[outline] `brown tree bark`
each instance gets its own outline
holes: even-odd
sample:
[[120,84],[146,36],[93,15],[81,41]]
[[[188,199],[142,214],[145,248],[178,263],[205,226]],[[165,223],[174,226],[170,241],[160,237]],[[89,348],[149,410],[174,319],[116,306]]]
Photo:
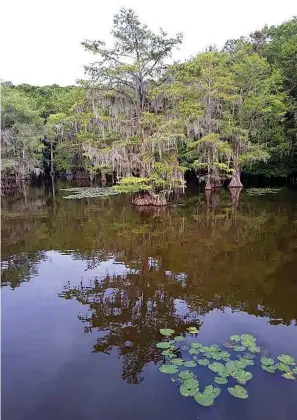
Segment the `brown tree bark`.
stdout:
[[240,179],[240,170],[236,170],[230,182],[228,187],[231,188],[242,188],[243,186]]
[[133,204],[137,206],[165,206],[167,205],[167,201],[164,195],[158,194],[156,194],[152,192],[144,192],[142,193],[137,193],[132,199],[132,204]]

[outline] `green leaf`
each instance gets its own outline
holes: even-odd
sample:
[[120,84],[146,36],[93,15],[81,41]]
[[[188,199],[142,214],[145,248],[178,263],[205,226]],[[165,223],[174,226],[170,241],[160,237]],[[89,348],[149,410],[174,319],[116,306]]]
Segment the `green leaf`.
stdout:
[[292,369],[292,372],[297,375],[297,367],[296,367]]
[[173,359],[171,363],[175,365],[180,366],[184,364],[184,363],[183,359],[179,358],[175,358],[177,359]]
[[208,407],[213,405],[214,403],[214,397],[213,399],[210,395],[199,393],[199,392],[194,395],[194,397],[195,401],[199,404],[205,407]]
[[262,357],[261,357],[260,361],[262,362],[260,363],[266,366],[270,366],[274,365],[274,360],[272,358]]
[[199,354],[199,350],[197,349],[192,348],[189,350],[189,354],[192,355],[198,355]]
[[172,329],[161,329],[159,330],[162,335],[167,336],[171,336],[174,332],[174,330]]
[[188,327],[187,330],[190,334],[198,334],[199,332],[200,331],[196,328],[198,327]]
[[214,379],[214,382],[220,385],[226,384],[228,381],[226,377],[218,376],[217,375]]
[[178,372],[178,367],[174,365],[170,364],[161,365],[159,369],[162,373],[170,374],[174,374]]
[[242,334],[241,337],[241,341],[242,345],[243,345],[247,347],[255,345],[256,340],[255,339],[252,335],[246,334]]
[[208,368],[212,371],[216,373],[223,372],[227,369],[225,367],[222,363],[216,362],[212,363],[211,362],[208,366]]
[[171,343],[169,342],[160,342],[156,344],[156,347],[160,349],[169,349],[171,347]]
[[194,376],[192,372],[188,370],[184,370],[180,372],[178,376],[180,376],[178,377],[184,380],[193,378],[193,376]]
[[199,351],[202,347],[203,348],[202,344],[198,342],[191,342],[190,344],[191,348],[198,349]]
[[240,352],[245,351],[246,349],[246,347],[242,345],[235,345],[233,348],[233,350],[237,352],[237,351]]
[[294,358],[288,355],[282,354],[279,357],[278,355],[278,360],[282,363],[289,365],[294,365],[296,363]]
[[185,368],[186,367],[192,368],[196,366],[198,364],[194,361],[192,360],[190,361],[186,361],[184,364]]
[[215,398],[219,396],[221,391],[220,388],[212,386],[213,385],[207,385],[204,390],[203,393],[203,394],[207,395],[211,395],[214,399]]
[[204,359],[199,359],[198,362],[199,365],[203,366],[207,366],[209,364],[209,360],[206,358],[202,358]]
[[291,370],[289,366],[290,365],[288,365],[284,363],[278,363],[275,365],[277,369],[285,373],[289,373]]
[[245,388],[239,385],[235,385],[234,387],[229,387],[228,390],[230,394],[236,398],[242,399],[246,399],[248,398],[248,394]]
[[237,366],[241,369],[245,369],[247,366],[251,366],[254,365],[254,361],[249,359],[243,358],[243,357],[241,358],[237,361],[236,362]]
[[231,337],[230,335],[230,340],[234,342],[240,342],[241,340],[241,339],[240,335],[232,335]]
[[181,342],[185,340],[186,339],[182,336],[177,336],[172,339],[176,342]]
[[259,353],[261,351],[260,347],[259,347],[255,345],[252,345],[248,347],[248,350],[252,353]]
[[165,351],[164,349],[161,353],[161,355],[165,356],[169,356],[169,357],[173,355],[174,354],[170,351],[172,350],[167,349]]
[[189,378],[191,379],[185,379],[183,383],[184,386],[188,389],[198,389],[199,385],[199,384],[198,380],[194,378]]
[[261,368],[267,372],[270,373],[275,373],[276,371],[276,365],[268,366],[261,364]]
[[185,384],[182,384],[179,389],[181,395],[185,396],[186,397],[190,396],[194,396],[195,394],[199,392],[199,388],[193,389],[189,389],[185,386],[183,385]]
[[296,380],[295,377],[294,377],[292,372],[288,372],[290,373],[286,373],[282,374],[282,377],[286,378],[284,379]]

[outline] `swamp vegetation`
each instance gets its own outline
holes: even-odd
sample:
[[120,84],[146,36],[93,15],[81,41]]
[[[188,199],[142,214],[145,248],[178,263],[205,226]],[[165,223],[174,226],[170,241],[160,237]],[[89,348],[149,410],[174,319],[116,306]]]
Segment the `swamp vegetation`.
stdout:
[[29,177],[50,174],[55,177],[100,179],[104,183],[108,179],[118,183],[118,190],[134,192],[141,191],[141,196],[134,199],[149,203],[153,199],[161,205],[172,190],[185,187],[185,173],[195,174],[208,190],[226,183],[231,187],[242,187],[241,173],[287,178],[295,182],[297,167],[297,113],[297,20],[294,18],[278,26],[265,27],[249,36],[227,41],[221,50],[213,46],[184,62],[172,62],[171,55],[182,43],[182,33],[170,38],[163,30],[156,34],[140,21],[131,9],[122,9],[114,17],[112,31],[113,43],[109,46],[100,40],[82,42],[83,47],[94,55],[94,63],[85,67],[87,79],[78,81],[76,87],[13,85],[8,81],[2,84],[1,133],[2,151],[2,187],[14,185]]

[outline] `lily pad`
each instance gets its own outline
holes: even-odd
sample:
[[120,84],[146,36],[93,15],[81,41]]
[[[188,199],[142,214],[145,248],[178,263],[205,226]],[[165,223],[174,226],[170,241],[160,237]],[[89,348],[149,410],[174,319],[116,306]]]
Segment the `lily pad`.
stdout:
[[192,372],[188,370],[184,370],[180,372],[178,376],[180,376],[178,377],[184,380],[193,378],[193,376],[194,376]]
[[221,376],[217,376],[214,378],[214,382],[220,385],[227,384],[228,381],[226,377]]
[[294,365],[296,363],[294,358],[288,355],[282,354],[279,357],[278,355],[278,360],[282,363],[289,365]]
[[292,372],[288,372],[290,373],[286,373],[282,374],[282,378],[283,377],[286,379],[295,380],[295,377],[294,377]]
[[193,360],[189,361],[186,361],[184,364],[185,367],[193,368],[193,367],[197,366],[197,363]]
[[255,345],[256,340],[255,339],[252,335],[246,334],[242,334],[241,337],[241,341],[242,345],[243,345],[247,347]]
[[238,352],[242,352],[246,350],[246,346],[240,345],[235,345],[233,348],[234,351]]
[[185,340],[186,339],[182,336],[176,336],[172,339],[176,342],[181,342]]
[[178,367],[174,365],[170,364],[161,365],[159,369],[162,373],[173,374],[177,373],[178,371]]
[[161,355],[166,356],[171,356],[174,354],[168,349],[164,350],[161,352]]
[[203,394],[207,395],[211,395],[214,399],[215,398],[219,396],[221,391],[220,388],[212,386],[213,385],[207,385],[204,390],[203,393]]
[[186,397],[193,396],[197,393],[199,392],[199,388],[193,389],[189,389],[184,386],[184,384],[182,384],[179,389],[181,395],[185,396]]
[[241,340],[241,339],[240,335],[232,335],[231,337],[230,335],[230,340],[234,342],[240,342]]
[[156,347],[160,349],[169,349],[171,347],[171,343],[169,342],[160,342],[156,344]]
[[209,364],[209,360],[206,358],[202,358],[204,359],[200,359],[198,360],[198,364],[202,366],[208,366]]
[[268,366],[261,364],[261,368],[267,372],[270,373],[275,373],[276,371],[276,365]]
[[274,360],[272,358],[262,357],[261,356],[260,362],[261,360],[261,364],[266,366],[270,366],[274,365]]
[[261,350],[260,347],[259,347],[255,345],[252,345],[248,347],[248,350],[252,353],[260,353]]
[[291,370],[291,368],[289,367],[290,366],[284,363],[278,363],[275,365],[277,369],[285,373],[289,373]]
[[242,357],[243,358],[240,358],[237,362],[236,360],[236,364],[240,369],[244,369],[248,366],[250,366],[254,365],[254,361],[249,359],[246,359]]
[[202,347],[203,348],[202,344],[198,342],[191,342],[190,344],[191,348],[198,349],[199,351]]
[[296,367],[292,369],[292,372],[297,375],[297,367]]
[[199,354],[199,350],[197,349],[192,348],[189,350],[189,354],[192,355],[198,355]]
[[184,360],[180,358],[175,358],[177,359],[174,359],[170,362],[173,364],[177,366],[180,366],[184,364]]
[[199,387],[199,383],[198,380],[193,377],[193,378],[188,379],[184,380],[183,385],[188,389],[197,389]]
[[199,332],[200,331],[196,328],[198,327],[188,327],[187,330],[190,334],[198,334]]
[[222,346],[229,349],[233,349],[233,344],[232,344],[228,342],[224,342],[223,344],[222,342]]
[[174,334],[174,330],[172,329],[161,329],[159,330],[162,335],[167,336],[172,336],[170,335]]
[[222,363],[216,362],[212,363],[211,362],[208,366],[209,369],[214,372],[217,373],[224,371],[225,371],[226,368],[225,367]]
[[235,385],[234,387],[229,387],[228,390],[230,394],[236,398],[242,399],[246,399],[248,398],[248,394],[245,388],[239,385]]
[[199,404],[205,407],[208,407],[213,405],[214,403],[214,398],[209,395],[198,392],[194,396],[195,401]]
[[244,384],[251,379],[252,379],[252,374],[241,369],[237,369],[239,370],[234,371],[230,374],[233,378],[239,382],[239,383]]

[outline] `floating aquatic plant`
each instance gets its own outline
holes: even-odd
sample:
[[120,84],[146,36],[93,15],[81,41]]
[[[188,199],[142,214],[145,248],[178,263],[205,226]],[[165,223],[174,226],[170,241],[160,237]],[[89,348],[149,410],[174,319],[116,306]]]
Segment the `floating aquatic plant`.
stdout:
[[[206,386],[203,392],[199,389],[199,383],[196,373],[196,368],[201,369],[208,367],[215,375],[213,380],[215,384],[222,386],[227,385],[229,376],[239,382],[236,386],[228,388],[229,393],[233,396],[240,399],[244,399],[248,398],[248,394],[245,388],[241,386],[245,384],[253,378],[252,373],[247,370],[249,366],[254,366],[256,358],[259,358],[259,365],[266,372],[271,374],[280,371],[283,378],[290,380],[295,380],[297,373],[297,366],[294,358],[285,354],[279,355],[277,364],[273,358],[264,356],[265,352],[259,357],[258,354],[261,350],[257,345],[255,337],[249,334],[238,334],[230,336],[230,341],[221,345],[231,350],[229,351],[223,350],[217,345],[204,345],[192,336],[198,332],[197,327],[188,327],[188,335],[179,335],[172,338],[175,330],[167,329],[161,329],[160,332],[164,337],[164,341],[156,344],[165,360],[159,369],[162,373],[177,375],[172,381],[179,383],[179,391],[182,396],[187,397],[194,397],[195,401],[201,405],[207,407],[213,405],[215,400],[220,395],[220,389],[216,386],[210,385]],[[191,359],[184,355],[184,351],[193,358]],[[180,342],[185,343],[180,346]],[[235,354],[238,352],[242,354]]]
[[73,194],[66,196],[62,198],[69,199],[82,199],[86,198],[105,197],[120,194],[112,188],[106,187],[107,188],[93,187],[95,188],[87,187],[76,187],[74,188],[62,189],[62,191],[72,192]]
[[235,385],[234,387],[229,387],[228,390],[230,394],[236,398],[243,399],[247,399],[248,397],[248,393],[245,388],[239,385]]
[[246,193],[250,196],[259,196],[267,194],[275,194],[277,193],[282,189],[278,188],[251,188],[246,191]]

